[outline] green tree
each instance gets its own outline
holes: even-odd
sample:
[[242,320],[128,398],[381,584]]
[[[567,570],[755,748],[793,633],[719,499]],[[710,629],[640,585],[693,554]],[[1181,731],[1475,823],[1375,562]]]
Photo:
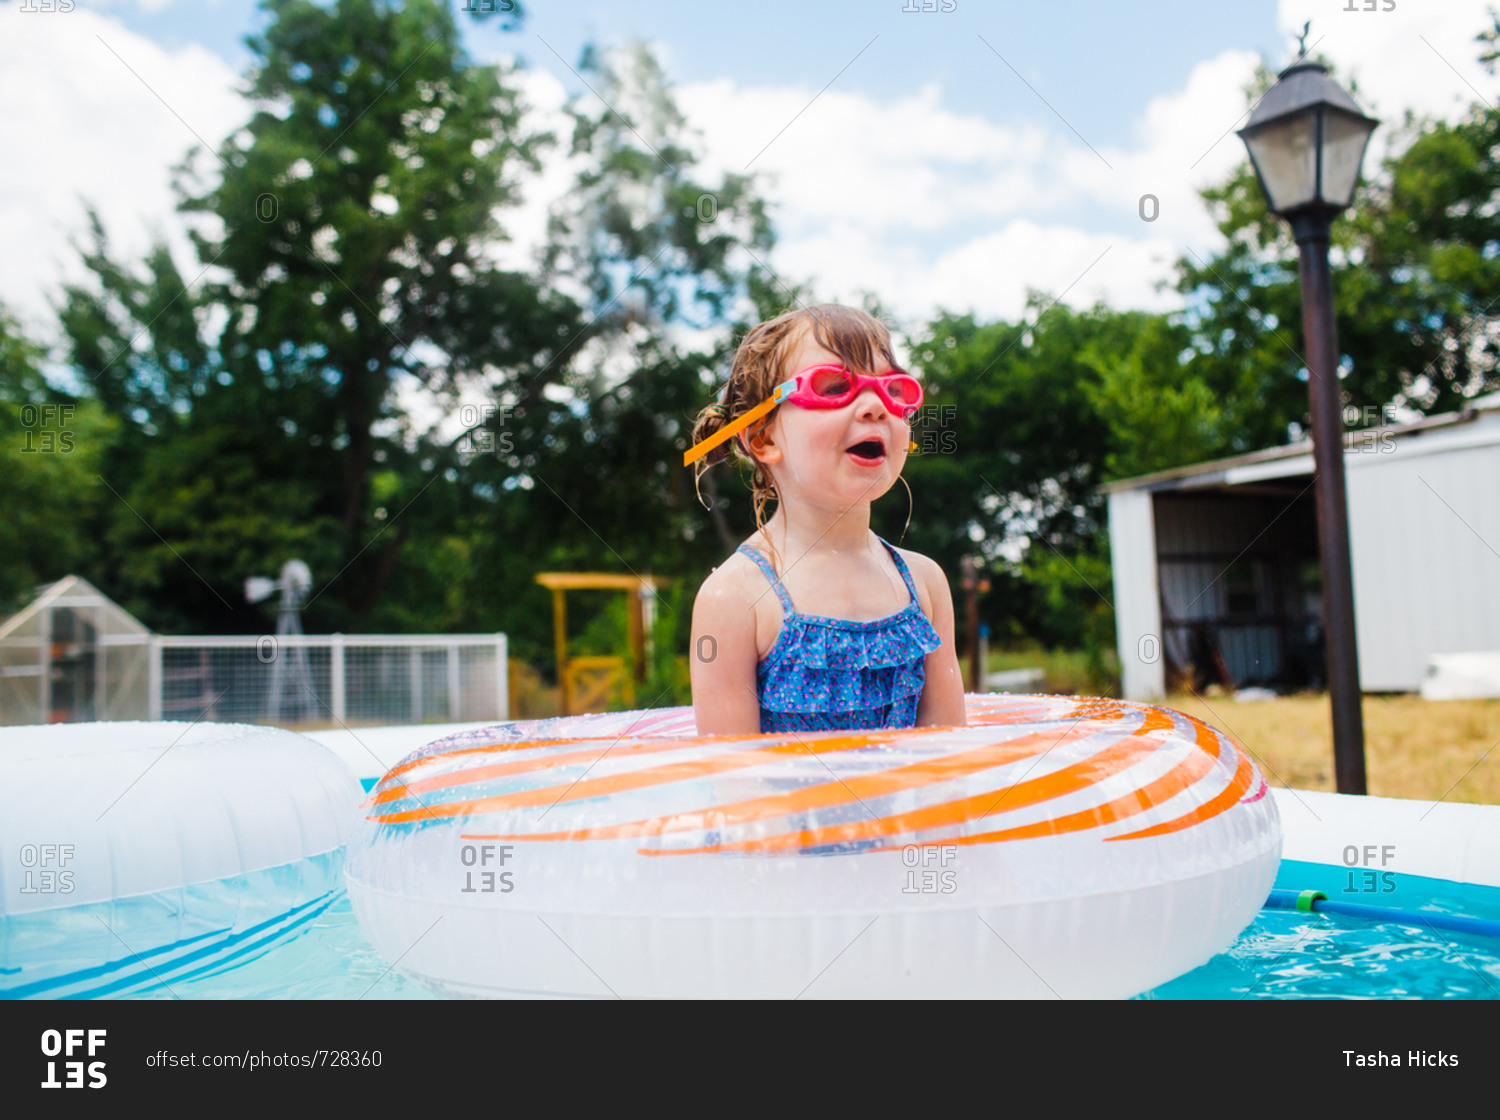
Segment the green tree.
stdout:
[[[978,558],[992,585],[980,611],[999,645],[1030,639],[1051,648],[1087,649],[1097,670],[1112,641],[1113,615],[1108,563],[1105,502],[1096,487],[1109,479],[1183,464],[1222,452],[1225,441],[1220,417],[1186,350],[1190,332],[1161,315],[1114,311],[1101,305],[1079,312],[1034,291],[1019,322],[976,323],[972,316],[939,315],[913,336],[913,357],[926,379],[926,398],[912,437],[920,449],[906,467],[915,505],[905,542],[956,574],[965,555]],[[905,514],[904,503],[886,503],[876,510],[877,530],[896,540]],[[960,609],[958,641],[968,643]]]
[[[496,628],[506,629],[518,648],[546,663],[551,639],[547,593],[533,583],[538,570],[630,571],[672,576],[689,606],[698,582],[753,525],[749,503],[728,495],[712,514],[700,507],[682,456],[696,411],[710,400],[769,283],[759,264],[771,247],[771,226],[750,177],[727,173],[714,184],[696,178],[698,140],[689,132],[658,62],[637,42],[608,55],[586,46],[578,67],[604,104],[595,108],[593,94],[571,101],[572,155],[583,163],[575,185],[552,213],[540,280],[573,294],[584,307],[585,325],[564,345],[562,357],[504,396],[504,428],[493,433],[496,454],[475,456],[466,475],[475,493],[494,497],[475,506],[473,574],[466,594]],[[673,598],[660,602],[661,625],[675,628],[678,653],[686,649],[688,621]]]
[[1094,341],[1086,345],[1079,358],[1095,376],[1082,382],[1085,394],[1109,428],[1101,475],[1103,481],[1136,476],[1209,459],[1226,452],[1229,444],[1223,418],[1224,407],[1198,373],[1186,328],[1160,315],[1131,312],[1120,316],[1130,326],[1123,338],[1110,339],[1108,348]]
[[[1394,126],[1381,167],[1366,170],[1351,210],[1334,224],[1332,250],[1342,396],[1361,415],[1376,416],[1385,405],[1425,413],[1455,410],[1477,394],[1498,388],[1494,307],[1500,293],[1500,243],[1494,218],[1500,186],[1500,109],[1477,102],[1457,125],[1407,116]],[[1189,300],[1183,319],[1201,356],[1200,375],[1222,409],[1220,421],[1231,451],[1247,451],[1299,438],[1309,424],[1296,249],[1286,222],[1267,211],[1263,195],[1247,160],[1224,181],[1201,192],[1228,244],[1208,261],[1191,255],[1179,260],[1176,286]],[[1275,79],[1262,67],[1246,94],[1253,100]]]
[[73,572],[97,579],[99,552],[91,530],[98,520],[100,495],[95,473],[103,450],[111,440],[113,423],[95,401],[80,401],[50,385],[41,372],[46,352],[26,338],[17,320],[0,307],[0,462],[4,463],[5,480],[0,501],[0,620],[24,604],[39,585]]
[[[124,582],[212,628],[250,629],[233,606],[239,579],[299,554],[333,587],[313,600],[310,622],[338,628],[464,621],[445,591],[464,564],[466,544],[448,531],[458,519],[457,454],[410,412],[414,398],[446,415],[466,391],[482,400],[551,363],[578,322],[576,304],[492,263],[487,251],[505,236],[493,213],[516,202],[520,175],[535,170],[546,135],[523,134],[521,101],[510,70],[472,65],[460,48],[451,13],[442,4],[345,0],[330,8],[298,0],[265,0],[270,26],[248,42],[257,57],[247,92],[260,109],[217,150],[221,174],[211,186],[192,185],[192,156],[178,169],[182,212],[209,217],[192,235],[203,267],[227,271],[191,292],[162,246],[153,251],[144,278],[111,261],[96,221],[94,247],[85,254],[99,290],[70,289],[63,317],[76,367],[125,430],[104,475],[122,505],[111,531]],[[203,323],[223,322],[217,337],[203,338]]]
[[[337,515],[346,562],[355,563],[379,528],[371,478],[398,453],[394,441],[382,441],[380,428],[403,418],[395,390],[411,384],[452,404],[472,383],[489,388],[551,359],[574,320],[568,301],[547,299],[527,277],[494,267],[486,247],[506,237],[494,218],[495,209],[516,204],[521,173],[539,170],[537,150],[550,136],[522,134],[522,101],[508,68],[471,65],[460,46],[451,11],[442,3],[345,0],[328,9],[303,0],[262,0],[274,21],[248,44],[257,56],[248,95],[262,107],[240,135],[222,147],[223,177],[213,190],[185,199],[182,210],[213,213],[224,225],[222,238],[196,237],[200,255],[233,274],[214,294],[227,307],[256,310],[254,315],[232,315],[221,348],[228,362],[242,366],[269,354],[277,375],[294,379],[326,402],[321,436],[338,450]],[[406,534],[398,527],[377,545],[360,575],[369,600],[382,589]],[[418,455],[388,498],[398,503],[414,499],[431,468]]]

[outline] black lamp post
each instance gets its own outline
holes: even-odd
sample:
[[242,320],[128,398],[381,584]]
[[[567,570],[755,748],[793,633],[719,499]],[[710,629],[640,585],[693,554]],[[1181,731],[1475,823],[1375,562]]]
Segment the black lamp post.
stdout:
[[1339,793],[1366,793],[1363,727],[1356,646],[1346,499],[1336,336],[1328,252],[1332,220],[1350,205],[1368,140],[1378,122],[1364,115],[1353,100],[1317,62],[1299,61],[1283,71],[1238,134],[1243,138],[1270,209],[1289,222],[1300,251],[1300,276],[1314,452],[1327,666],[1332,712],[1336,782]]

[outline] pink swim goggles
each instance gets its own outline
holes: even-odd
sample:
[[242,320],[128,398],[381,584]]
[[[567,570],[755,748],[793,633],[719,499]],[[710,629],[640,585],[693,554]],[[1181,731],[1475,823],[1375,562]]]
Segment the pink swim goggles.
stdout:
[[782,403],[820,409],[840,408],[849,404],[867,387],[873,388],[888,409],[905,419],[910,419],[920,407],[923,397],[922,387],[916,379],[902,371],[894,370],[878,375],[859,374],[834,363],[807,367],[776,387],[768,398],[684,453],[684,466],[688,465],[745,429]]

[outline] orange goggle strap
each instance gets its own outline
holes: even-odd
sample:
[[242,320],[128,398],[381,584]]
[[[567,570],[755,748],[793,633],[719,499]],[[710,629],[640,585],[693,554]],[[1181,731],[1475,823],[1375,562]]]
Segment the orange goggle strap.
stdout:
[[771,396],[684,453],[684,466],[689,465],[736,435],[767,414],[787,396],[797,388],[798,380],[794,378],[777,386]]

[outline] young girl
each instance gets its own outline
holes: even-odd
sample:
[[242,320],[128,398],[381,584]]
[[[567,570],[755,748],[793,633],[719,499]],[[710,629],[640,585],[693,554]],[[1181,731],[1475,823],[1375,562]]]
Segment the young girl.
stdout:
[[[733,453],[754,463],[752,485],[758,530],[704,582],[695,601],[692,624],[691,680],[697,728],[702,735],[965,724],[962,679],[954,647],[952,598],[945,575],[934,560],[893,547],[870,530],[870,506],[896,483],[909,450],[910,417],[921,403],[921,385],[896,367],[886,327],[863,311],[825,304],[784,314],[752,329],[739,346],[721,401],[700,413],[685,461],[701,470]],[[771,498],[778,504],[770,521],[764,521],[764,507]]]

